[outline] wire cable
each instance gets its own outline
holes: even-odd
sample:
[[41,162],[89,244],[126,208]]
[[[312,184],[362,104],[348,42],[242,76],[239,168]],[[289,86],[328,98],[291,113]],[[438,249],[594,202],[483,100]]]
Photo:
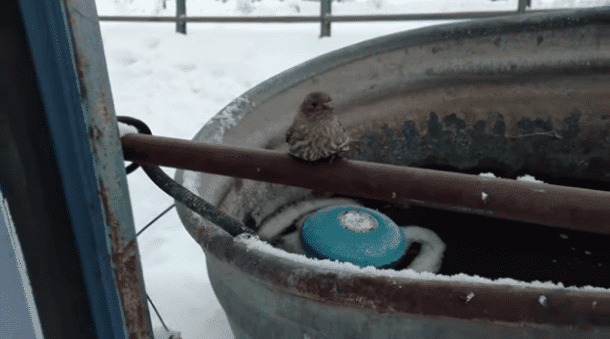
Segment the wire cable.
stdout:
[[173,208],[175,207],[175,204],[173,204],[167,208],[162,212],[158,215],[140,230],[136,235],[136,237],[140,236],[144,231],[159,219]]

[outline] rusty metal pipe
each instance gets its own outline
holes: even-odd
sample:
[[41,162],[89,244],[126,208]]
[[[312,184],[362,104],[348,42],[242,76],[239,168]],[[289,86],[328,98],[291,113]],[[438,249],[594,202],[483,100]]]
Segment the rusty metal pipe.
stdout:
[[287,154],[276,151],[207,144],[178,139],[137,134],[126,134],[121,140],[125,159],[139,163],[165,166],[262,181],[385,201],[405,206],[415,205],[511,220],[606,234],[610,234],[610,192],[479,176],[450,172],[359,161],[340,159],[331,164],[313,164],[297,161]]

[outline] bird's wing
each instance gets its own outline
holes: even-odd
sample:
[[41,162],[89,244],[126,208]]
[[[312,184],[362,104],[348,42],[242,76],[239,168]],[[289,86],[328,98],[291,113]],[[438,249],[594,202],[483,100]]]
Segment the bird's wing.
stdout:
[[346,151],[350,149],[349,144],[351,143],[351,139],[348,133],[346,132],[341,123],[338,123],[339,128],[340,132],[337,134],[340,136],[338,142],[338,149],[344,151]]
[[350,149],[350,145],[351,141],[348,135],[346,134],[344,138],[341,140],[339,148],[342,151],[347,151]]
[[286,133],[285,140],[288,143],[290,143],[290,141],[294,133],[294,128],[291,126],[287,131]]
[[288,130],[286,134],[286,142],[291,145],[292,145],[299,141],[303,141],[306,137],[305,133],[303,133],[303,128],[296,128],[293,124]]

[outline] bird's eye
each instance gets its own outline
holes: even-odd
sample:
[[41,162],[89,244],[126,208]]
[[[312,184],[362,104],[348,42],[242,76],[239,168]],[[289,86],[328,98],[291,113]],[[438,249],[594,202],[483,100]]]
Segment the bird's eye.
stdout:
[[312,106],[313,107],[317,107],[317,102],[316,104],[315,102],[311,104]]

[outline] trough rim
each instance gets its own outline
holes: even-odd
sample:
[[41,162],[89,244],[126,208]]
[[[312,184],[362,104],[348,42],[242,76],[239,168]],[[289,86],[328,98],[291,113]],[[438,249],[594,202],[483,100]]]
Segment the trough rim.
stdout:
[[[586,329],[597,328],[610,329],[610,292],[600,289],[581,290],[566,288],[523,287],[510,285],[454,282],[430,279],[422,280],[388,276],[372,276],[363,272],[347,272],[328,269],[317,265],[313,259],[308,266],[288,258],[272,256],[257,249],[249,249],[247,245],[236,240],[218,227],[203,220],[181,205],[177,204],[180,218],[191,235],[203,247],[205,253],[252,276],[254,280],[324,304],[369,309],[381,314],[402,314],[411,316],[444,317],[488,322],[496,326],[511,327],[529,325]],[[221,142],[223,134],[257,106],[310,78],[352,61],[395,50],[452,39],[462,39],[555,29],[574,28],[589,25],[610,25],[610,9],[592,8],[548,13],[536,13],[427,27],[374,39],[343,48],[311,60],[281,73],[249,90],[226,107],[203,127],[193,140],[209,142]],[[184,171],[176,171],[177,182],[184,183]],[[596,68],[606,71],[610,68],[610,61]],[[227,115],[234,120],[227,124]]]

